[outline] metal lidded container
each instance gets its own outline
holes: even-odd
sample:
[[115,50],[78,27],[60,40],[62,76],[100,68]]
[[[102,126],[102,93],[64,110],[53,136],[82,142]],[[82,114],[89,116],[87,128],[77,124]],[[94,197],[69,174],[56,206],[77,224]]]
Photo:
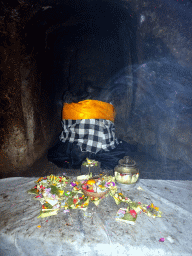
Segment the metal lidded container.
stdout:
[[123,159],[119,160],[118,165],[114,168],[116,181],[119,183],[124,184],[130,185],[134,184],[138,181],[139,175],[139,171],[136,166],[136,162],[128,156],[125,156]]

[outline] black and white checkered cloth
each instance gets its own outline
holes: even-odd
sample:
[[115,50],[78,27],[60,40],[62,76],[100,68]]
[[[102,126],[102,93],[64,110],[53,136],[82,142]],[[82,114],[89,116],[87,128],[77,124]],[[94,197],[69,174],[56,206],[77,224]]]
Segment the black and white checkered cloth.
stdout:
[[78,144],[83,152],[89,152],[96,153],[100,151],[102,149],[105,151],[109,151],[113,149],[119,144],[118,140],[115,135],[115,128],[114,123],[108,120],[98,119],[83,119],[81,120],[63,120],[62,122],[63,130],[60,136],[60,140],[63,142],[67,141],[67,140],[72,143],[75,142]]

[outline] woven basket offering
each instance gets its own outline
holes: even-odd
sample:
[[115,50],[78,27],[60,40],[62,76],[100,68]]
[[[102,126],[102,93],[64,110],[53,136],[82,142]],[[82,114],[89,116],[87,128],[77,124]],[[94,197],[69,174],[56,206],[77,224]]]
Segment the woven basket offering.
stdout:
[[106,191],[95,193],[97,192],[90,192],[83,189],[82,188],[83,193],[87,196],[90,197],[94,197],[99,198],[105,195],[109,192],[109,189],[106,190]]
[[[91,192],[84,189],[83,188],[82,186],[82,190],[85,195],[89,197],[93,197],[98,198],[102,197],[108,193],[109,191],[109,189],[105,188],[107,189],[101,192]],[[91,179],[95,181],[95,183],[99,180],[97,179]]]

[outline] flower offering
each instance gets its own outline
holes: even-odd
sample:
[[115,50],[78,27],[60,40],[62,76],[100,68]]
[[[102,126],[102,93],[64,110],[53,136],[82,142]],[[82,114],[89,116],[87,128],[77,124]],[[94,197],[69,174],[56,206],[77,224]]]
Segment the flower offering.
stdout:
[[[121,203],[127,204],[127,208],[120,208],[115,216],[116,220],[123,221],[130,224],[135,224],[137,217],[138,213],[142,212],[153,218],[157,217],[161,217],[162,213],[159,208],[152,203],[148,205],[133,201],[122,193],[118,193],[117,187],[115,183],[115,177],[106,175],[104,176],[100,175],[99,178],[95,179],[92,176],[92,172],[88,175],[82,175],[77,177],[76,181],[70,181],[70,179],[65,176],[57,176],[51,175],[46,177],[42,177],[35,181],[35,186],[27,192],[30,194],[35,194],[34,199],[39,201],[41,204],[41,211],[39,217],[43,218],[57,214],[61,208],[64,208],[64,213],[69,212],[70,209],[79,209],[86,210],[86,209],[91,201],[97,206],[99,205],[100,201],[109,195],[113,197],[117,205]],[[65,190],[67,186],[68,190]]]

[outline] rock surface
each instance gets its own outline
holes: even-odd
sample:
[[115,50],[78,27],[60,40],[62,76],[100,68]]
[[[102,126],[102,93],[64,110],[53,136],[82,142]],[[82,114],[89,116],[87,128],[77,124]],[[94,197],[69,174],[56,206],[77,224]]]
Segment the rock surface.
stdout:
[[[137,254],[149,256],[161,254],[162,255],[190,255],[192,252],[192,235],[191,230],[192,216],[190,210],[192,205],[191,198],[191,181],[166,181],[140,180],[136,187],[130,190],[123,189],[123,193],[132,200],[148,204],[152,202],[159,207],[163,214],[162,218],[149,218],[143,213],[139,213],[136,222],[135,226],[121,222],[117,222],[115,219],[116,212],[121,208],[127,206],[122,204],[116,205],[115,201],[109,196],[101,201],[98,207],[90,204],[90,206],[85,213],[81,210],[71,210],[70,213],[59,212],[58,215],[42,219],[37,218],[40,212],[40,203],[32,198],[26,191],[34,186],[34,178],[21,178],[0,179],[1,214],[0,225],[0,253],[5,256],[11,255],[18,256],[43,254],[41,255],[86,255],[130,255]],[[165,238],[164,244],[159,242],[159,238]],[[143,190],[138,190],[139,185]]]

